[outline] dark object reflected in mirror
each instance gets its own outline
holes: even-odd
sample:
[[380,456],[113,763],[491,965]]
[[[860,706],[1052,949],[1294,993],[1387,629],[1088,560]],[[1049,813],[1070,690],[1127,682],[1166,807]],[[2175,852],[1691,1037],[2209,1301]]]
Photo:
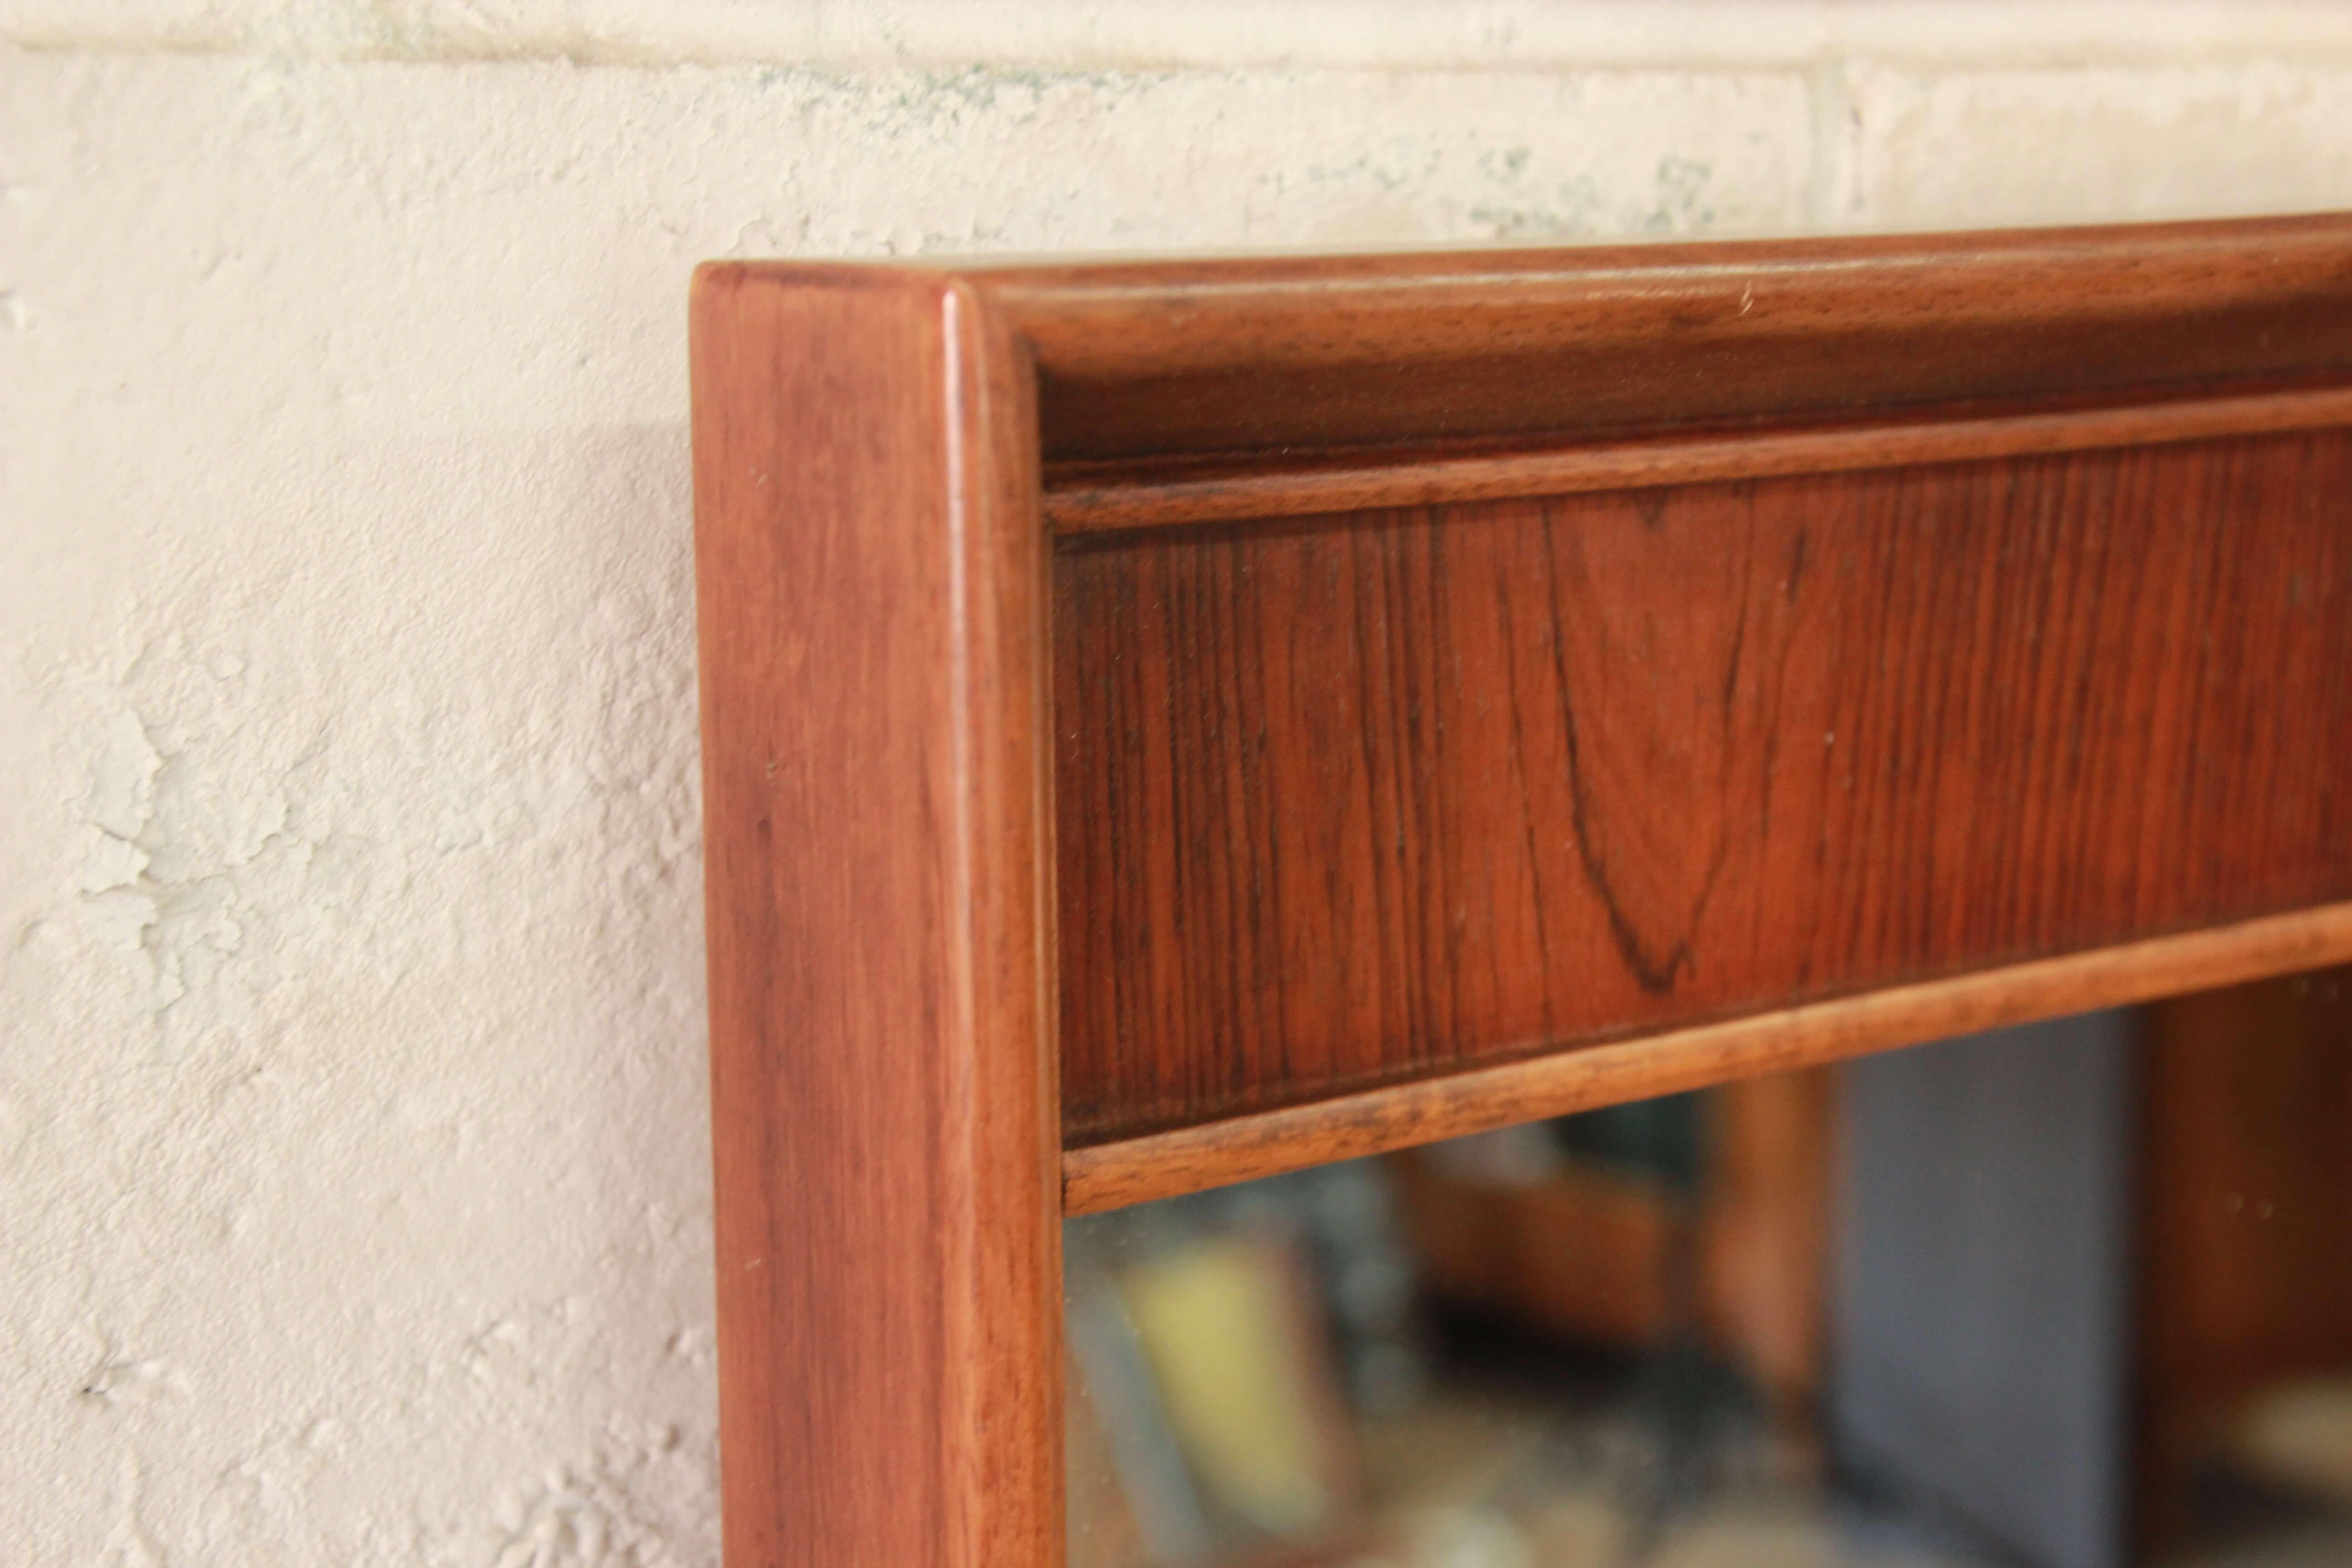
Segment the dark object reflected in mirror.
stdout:
[[2335,1568],[2352,1562],[2352,1026],[2339,972],[1926,1046],[1836,1068],[1755,1079],[1074,1220],[1067,1225],[1071,1568],[1255,1568],[1316,1563],[1413,1568],[1976,1565]]

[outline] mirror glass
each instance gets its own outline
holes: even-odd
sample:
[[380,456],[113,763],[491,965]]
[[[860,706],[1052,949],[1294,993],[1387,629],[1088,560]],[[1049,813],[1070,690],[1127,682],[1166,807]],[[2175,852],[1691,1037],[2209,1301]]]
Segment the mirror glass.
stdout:
[[2000,1032],[1580,1115],[1071,1221],[1066,1226],[1071,1567],[1602,1568],[1845,1564],[2340,1568],[2352,1563],[2352,1002],[2340,970]]

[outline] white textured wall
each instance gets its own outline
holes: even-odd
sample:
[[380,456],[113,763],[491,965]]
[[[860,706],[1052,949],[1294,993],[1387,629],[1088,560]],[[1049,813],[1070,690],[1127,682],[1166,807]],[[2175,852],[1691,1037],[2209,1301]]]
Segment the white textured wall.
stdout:
[[717,1562],[683,329],[687,270],[706,256],[1310,245],[2057,220],[2352,205],[2352,12],[2328,5],[1720,4],[1702,6],[1234,0],[1108,6],[617,0],[0,0],[0,1561],[12,1564],[712,1564]]

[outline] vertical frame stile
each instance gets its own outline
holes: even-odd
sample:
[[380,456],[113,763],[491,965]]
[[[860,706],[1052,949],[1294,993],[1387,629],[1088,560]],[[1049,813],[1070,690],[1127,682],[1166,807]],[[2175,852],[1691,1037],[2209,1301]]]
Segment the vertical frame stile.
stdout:
[[698,274],[692,310],[697,560],[704,762],[723,1513],[730,1568],[863,1563],[1055,1568],[1061,1560],[1059,1194],[1042,690],[1045,658],[1034,394],[1018,340],[959,282],[920,273],[720,264]]
[[960,279],[940,293],[954,406],[951,479],[961,510],[956,533],[964,632],[961,664],[971,815],[967,834],[973,1005],[980,1012],[971,1096],[950,1123],[971,1140],[972,1174],[957,1189],[972,1204],[969,1221],[950,1228],[969,1254],[968,1316],[950,1326],[948,1368],[960,1384],[961,1469],[950,1489],[947,1533],[968,1563],[1059,1568],[1065,1558],[1060,1131],[1049,711],[1049,542],[1043,527],[1034,373],[1017,331]]
[[[2352,957],[2352,859],[2323,853],[2352,713],[2342,668],[2352,581],[2312,505],[2352,468],[2352,214],[2214,224],[1605,249],[974,267],[713,264],[696,277],[691,332],[723,1496],[730,1567],[1062,1568],[1061,1216],[1662,1091]],[[2086,507],[2118,463],[2163,472],[2177,498],[2204,471],[2270,474],[2219,511]],[[2073,520],[2059,534],[1929,527],[1980,501],[1984,474],[2036,475]],[[2007,641],[1981,637],[1953,592],[2041,605],[2056,572],[2164,586],[2071,600]],[[2226,774],[2147,752],[2212,708],[2282,716],[2238,736]],[[2137,822],[2204,881],[2129,875]],[[1735,525],[1783,545],[1734,574],[1711,542]],[[1064,692],[1123,693],[1115,711],[1050,716],[1057,661]],[[1897,616],[1869,582],[1935,584]],[[2167,661],[2216,631],[2242,658]],[[1776,920],[1801,900],[1879,919]],[[2039,722],[2074,701],[2094,744]],[[1094,879],[1064,898],[1055,841]],[[1381,776],[1392,823],[1346,794]],[[1117,743],[1164,774],[1131,789]],[[1097,536],[1055,555],[1046,522]],[[1202,636],[1161,624],[1177,591]],[[1981,807],[1964,844],[1950,798]],[[2255,710],[2215,669],[2261,684]]]

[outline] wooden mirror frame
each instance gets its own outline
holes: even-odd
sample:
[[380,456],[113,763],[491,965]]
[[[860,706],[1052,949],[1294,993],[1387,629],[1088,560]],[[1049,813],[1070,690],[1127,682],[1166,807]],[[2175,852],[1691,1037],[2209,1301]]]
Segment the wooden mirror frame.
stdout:
[[730,1564],[1054,1564],[1062,1562],[1061,1217],[1587,1107],[2009,1023],[2205,988],[2352,958],[2352,220],[2315,217],[2151,227],[1583,249],[1046,266],[711,264],[695,280],[692,342],[724,1519]]

